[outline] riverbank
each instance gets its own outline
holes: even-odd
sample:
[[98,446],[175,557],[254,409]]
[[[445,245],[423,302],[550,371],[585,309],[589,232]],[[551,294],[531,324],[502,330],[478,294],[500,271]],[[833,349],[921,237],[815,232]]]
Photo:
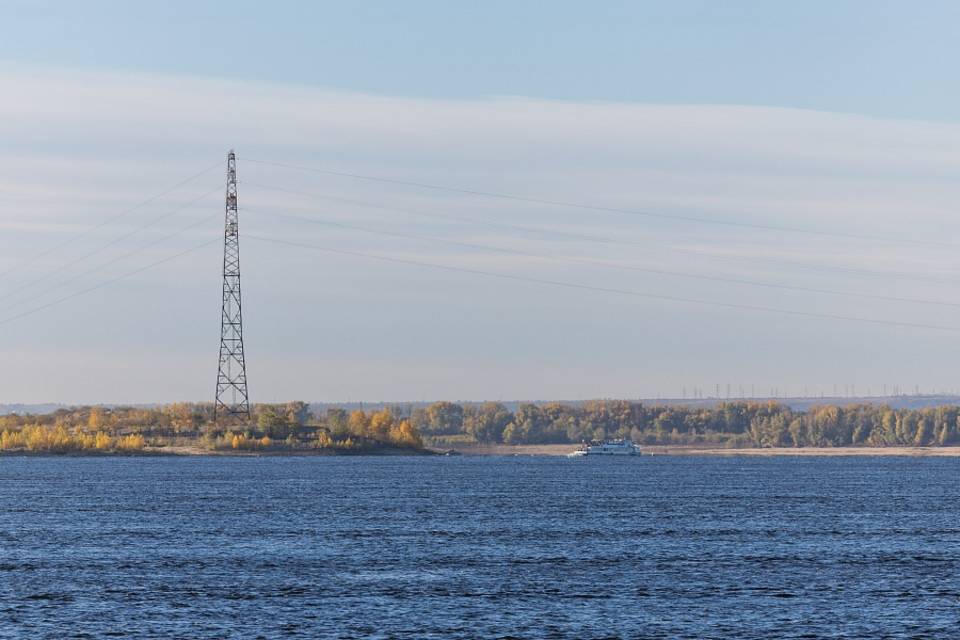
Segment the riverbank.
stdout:
[[427,448],[394,447],[388,446],[369,447],[353,449],[327,448],[305,449],[292,449],[279,447],[271,449],[241,450],[225,449],[208,449],[200,446],[186,445],[173,445],[161,447],[148,447],[143,450],[142,455],[191,456],[283,456],[303,457],[326,456],[411,456],[438,455],[438,452]]
[[[130,457],[136,456],[153,457],[190,457],[203,456],[226,457],[317,457],[340,456],[428,456],[445,455],[482,456],[540,456],[563,457],[577,449],[577,445],[561,444],[543,445],[462,445],[455,448],[429,448],[385,447],[354,449],[319,448],[315,449],[289,449],[280,447],[254,450],[211,449],[196,445],[147,446],[138,450],[122,450],[44,451],[14,450],[0,451],[1,456]],[[763,457],[791,456],[824,457],[860,456],[887,457],[960,457],[960,446],[926,447],[875,447],[725,448],[690,445],[650,445],[641,447],[643,456],[740,456]]]
[[[896,456],[923,457],[960,457],[960,446],[926,447],[905,447],[901,446],[879,447],[814,447],[792,448],[785,447],[771,448],[722,448],[693,445],[652,445],[642,447],[642,455],[707,456]],[[456,448],[457,452],[464,455],[539,456],[565,456],[576,449],[578,445],[562,444],[549,445],[489,445],[461,446]]]
[[367,456],[432,456],[441,453],[431,449],[421,449],[402,447],[372,447],[352,449],[319,448],[315,449],[300,449],[274,448],[247,450],[223,449],[212,449],[190,445],[172,445],[170,446],[148,446],[135,450],[70,450],[66,451],[14,449],[0,451],[0,457],[9,456],[32,456],[47,457],[52,456],[75,457],[190,457],[203,456],[226,457],[292,457]]

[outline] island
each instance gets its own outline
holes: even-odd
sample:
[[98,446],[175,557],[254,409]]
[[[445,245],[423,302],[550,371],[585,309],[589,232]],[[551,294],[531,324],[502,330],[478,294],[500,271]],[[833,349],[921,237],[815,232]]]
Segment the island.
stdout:
[[376,412],[330,410],[318,421],[303,401],[278,405],[255,405],[249,424],[224,424],[216,422],[212,404],[177,403],[158,407],[124,407],[90,406],[63,408],[44,414],[12,414],[0,417],[0,453],[8,454],[241,455],[425,455],[435,453],[426,447],[410,420],[386,409]]

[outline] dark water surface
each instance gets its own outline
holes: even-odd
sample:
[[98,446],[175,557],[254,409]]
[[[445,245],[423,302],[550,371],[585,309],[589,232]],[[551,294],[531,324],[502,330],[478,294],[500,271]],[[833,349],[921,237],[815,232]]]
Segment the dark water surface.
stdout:
[[0,457],[0,638],[281,638],[285,637],[520,638],[665,637],[673,638],[960,637],[960,458],[700,458],[646,457],[626,460],[531,458],[65,458]]

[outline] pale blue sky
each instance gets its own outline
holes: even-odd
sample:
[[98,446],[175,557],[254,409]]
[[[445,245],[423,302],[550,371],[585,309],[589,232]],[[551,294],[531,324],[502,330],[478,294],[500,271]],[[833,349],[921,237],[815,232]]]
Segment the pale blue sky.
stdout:
[[154,71],[314,85],[405,96],[454,97],[514,95],[583,100],[773,105],[904,117],[956,119],[960,92],[952,78],[960,4],[945,0],[810,0],[806,2],[682,0],[647,2],[640,0],[488,0],[476,2],[442,0],[290,1],[167,0],[163,2],[7,0],[0,2],[0,59],[126,71]]
[[[239,152],[244,314],[252,396],[255,401],[656,397],[716,389],[821,393],[855,383],[858,390],[955,388],[960,289],[956,261],[960,103],[951,65],[959,58],[960,4],[943,2],[58,2],[0,1],[0,403],[209,400],[216,363],[223,157],[231,146]],[[254,160],[654,213],[651,217],[478,197],[285,169]],[[100,289],[92,287],[207,241],[214,243]],[[113,217],[206,167],[213,170],[113,222]],[[335,255],[254,239],[254,235],[354,252]],[[856,322],[746,310],[746,306],[862,319]],[[500,274],[506,278],[418,267],[408,261]],[[948,327],[957,331],[864,322],[874,320]],[[589,287],[641,292],[640,297],[592,291]],[[357,252],[409,262],[378,262]],[[829,234],[790,233],[787,226]]]

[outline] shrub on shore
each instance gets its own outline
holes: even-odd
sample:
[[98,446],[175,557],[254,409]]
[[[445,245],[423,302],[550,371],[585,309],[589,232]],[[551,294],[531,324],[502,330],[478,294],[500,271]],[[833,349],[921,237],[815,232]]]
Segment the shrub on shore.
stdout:
[[106,452],[114,451],[131,452],[143,450],[146,443],[143,435],[135,434],[112,436],[102,431],[90,432],[79,430],[71,432],[63,425],[47,426],[33,423],[16,430],[8,428],[0,432],[0,451],[52,452],[59,453],[101,451]]

